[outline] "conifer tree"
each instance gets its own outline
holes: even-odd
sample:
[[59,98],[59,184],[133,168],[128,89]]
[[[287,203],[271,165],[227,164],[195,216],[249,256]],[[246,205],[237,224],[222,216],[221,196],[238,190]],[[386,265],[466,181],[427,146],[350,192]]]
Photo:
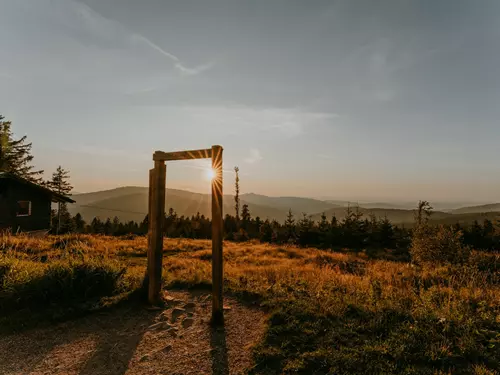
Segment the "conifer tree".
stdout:
[[319,235],[320,239],[320,245],[324,247],[327,247],[329,240],[330,225],[324,212],[322,212],[320,220],[318,226]]
[[146,234],[148,233],[149,223],[149,218],[147,214],[146,214],[143,220],[139,225],[138,223],[138,227],[141,233]]
[[273,228],[271,224],[267,218],[262,225],[261,224],[259,236],[261,241],[266,242],[271,242],[273,238]]
[[242,212],[241,216],[242,224],[243,229],[248,230],[248,226],[251,220],[251,215],[247,204],[244,204],[242,207]]
[[34,170],[32,163],[34,157],[31,154],[32,143],[27,143],[27,137],[25,136],[15,140],[11,128],[11,121],[3,121],[4,117],[0,114],[0,172],[7,172],[36,183],[42,183],[42,177],[43,171],[39,170]]
[[301,220],[299,220],[298,225],[298,241],[301,246],[305,246],[311,242],[311,232],[314,226],[314,221],[305,213],[303,213],[303,216]]
[[250,237],[253,238],[257,238],[259,233],[260,233],[260,229],[262,225],[262,221],[258,215],[252,222]]
[[112,232],[113,225],[110,218],[108,217],[104,224],[103,229],[104,227],[104,233],[105,235],[109,235],[113,233]]
[[[70,176],[68,171],[59,166],[52,176],[52,179],[45,184],[52,190],[57,193],[65,196],[69,196],[71,191],[72,191],[73,187],[69,181]],[[56,233],[60,232],[62,226],[68,226],[71,218],[68,211],[66,203],[58,202],[57,218],[57,222]]]
[[96,218],[95,216],[90,225],[91,232],[97,234],[102,234],[104,231],[104,225],[102,221],[97,217]]
[[392,224],[386,216],[383,220],[380,221],[380,233],[381,245],[386,248],[392,247],[394,244],[394,228]]
[[53,173],[52,178],[47,184],[50,189],[62,195],[69,196],[71,191],[72,191],[73,187],[69,181],[70,177],[69,172],[61,167],[63,166],[58,166],[57,170]]
[[78,233],[82,233],[84,231],[85,227],[85,222],[83,219],[81,214],[79,213],[77,213],[73,218],[73,224],[75,229]]
[[113,219],[112,224],[112,234],[114,234],[118,232],[120,228],[120,224],[121,224],[119,219],[116,215]]
[[295,221],[294,216],[291,209],[290,208],[286,219],[285,222],[286,236],[287,236],[286,240],[289,241],[294,241],[296,236],[295,231]]

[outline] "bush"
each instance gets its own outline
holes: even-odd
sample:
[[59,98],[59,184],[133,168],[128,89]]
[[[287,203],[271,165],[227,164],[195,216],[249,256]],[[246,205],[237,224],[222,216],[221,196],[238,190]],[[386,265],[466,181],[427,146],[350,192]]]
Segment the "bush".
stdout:
[[245,242],[249,240],[250,239],[247,232],[242,228],[240,228],[238,232],[233,234],[233,240],[237,242]]
[[470,249],[462,244],[462,237],[463,235],[461,231],[455,231],[448,227],[441,226],[437,228],[425,227],[417,227],[414,232],[413,238],[410,250],[412,260],[417,263],[430,263],[428,262],[444,263],[461,264],[466,262],[470,255]]
[[444,263],[461,264],[467,261],[470,255],[470,249],[466,246],[464,246],[462,240],[463,232],[442,225],[437,227],[429,225],[428,220],[432,213],[432,208],[427,201],[420,201],[418,207],[415,217],[415,225],[410,250],[411,259],[416,263],[428,263],[433,262],[441,264]]
[[481,273],[486,276],[488,282],[495,284],[500,284],[500,255],[498,254],[475,251],[470,254],[469,263],[477,269]]
[[0,260],[0,311],[5,312],[23,309],[33,309],[39,311],[49,307],[72,304],[76,302],[99,297],[108,296],[120,293],[125,289],[123,277],[125,270],[117,261],[90,259],[84,261],[62,261],[46,264],[30,261],[4,258]]

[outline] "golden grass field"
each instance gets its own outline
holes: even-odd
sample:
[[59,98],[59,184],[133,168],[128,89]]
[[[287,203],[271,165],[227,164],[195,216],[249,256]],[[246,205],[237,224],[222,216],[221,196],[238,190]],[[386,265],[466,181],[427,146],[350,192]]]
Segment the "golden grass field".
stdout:
[[[363,253],[333,252],[309,248],[286,247],[252,242],[239,243],[224,242],[225,293],[243,301],[255,301],[270,314],[265,338],[252,350],[256,364],[251,373],[258,374],[328,374],[386,373],[391,374],[496,374],[500,364],[500,257],[494,254],[474,252],[468,264],[458,266],[444,265],[413,266],[407,263],[370,259]],[[36,238],[4,236],[0,239],[0,291],[1,323],[9,333],[18,329],[23,323],[27,328],[47,320],[44,311],[51,311],[51,317],[68,319],[67,307],[71,306],[71,312],[88,309],[88,301],[93,301],[92,309],[116,303],[140,288],[145,273],[147,241],[145,237],[113,237],[82,235]],[[163,265],[164,286],[168,289],[205,288],[211,285],[211,242],[203,240],[165,239]]]

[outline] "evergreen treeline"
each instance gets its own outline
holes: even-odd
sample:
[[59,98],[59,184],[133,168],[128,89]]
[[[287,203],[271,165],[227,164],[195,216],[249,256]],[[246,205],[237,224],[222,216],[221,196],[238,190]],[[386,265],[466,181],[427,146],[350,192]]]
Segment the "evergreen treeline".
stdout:
[[[290,211],[283,222],[264,220],[258,217],[252,218],[247,205],[243,205],[239,220],[234,216],[226,215],[224,219],[225,240],[242,241],[256,239],[261,241],[282,244],[293,244],[305,247],[334,248],[348,248],[354,251],[364,249],[392,249],[401,254],[406,254],[412,239],[412,229],[394,225],[386,218],[381,219],[374,216],[364,217],[362,213],[348,208],[346,217],[340,220],[335,217],[329,218],[323,215],[319,221],[314,221],[304,213],[299,219]],[[96,217],[89,223],[85,223],[80,214],[76,214],[73,218],[62,222],[61,232],[73,232],[112,235],[119,236],[128,234],[145,235],[148,230],[148,216],[140,223],[132,221],[123,224],[117,217],[103,221]],[[180,216],[171,208],[165,216],[164,236],[172,238],[211,239],[211,219],[199,214],[191,217]],[[463,233],[462,243],[475,249],[500,250],[500,224],[485,219],[483,223],[476,222],[468,227],[457,224],[451,227],[454,231]]]

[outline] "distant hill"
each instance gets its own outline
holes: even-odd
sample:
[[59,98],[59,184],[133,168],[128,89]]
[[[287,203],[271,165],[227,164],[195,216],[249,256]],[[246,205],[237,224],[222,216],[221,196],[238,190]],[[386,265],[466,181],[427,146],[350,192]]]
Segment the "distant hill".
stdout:
[[490,204],[474,206],[463,207],[458,209],[452,210],[451,213],[456,214],[478,213],[496,212],[500,212],[500,203],[492,203],[494,204]]
[[[99,217],[103,220],[116,216],[122,221],[142,221],[147,213],[148,209],[148,188],[144,187],[123,187],[115,189],[90,193],[80,194],[76,194],[71,197],[77,202],[68,208],[72,214],[80,213],[86,221],[90,221],[95,217]],[[166,210],[173,208],[179,216],[191,216],[199,213],[206,216],[211,216],[211,196],[207,194],[194,193],[188,191],[172,189],[167,189],[166,196]],[[260,216],[263,220],[264,218],[284,220],[286,216],[288,209],[284,209],[257,204],[241,199],[241,204],[248,204],[251,213],[253,217]],[[233,196],[228,195],[224,197],[224,205],[223,210],[224,214],[228,213],[234,215],[234,201]]]
[[[413,201],[390,202],[376,201],[345,201],[339,200],[325,199],[325,201],[331,203],[336,204],[340,206],[347,207],[348,205],[353,206],[359,206],[365,208],[375,208],[398,209],[402,209],[409,210],[413,209],[417,206],[418,202],[417,200]],[[475,206],[475,203],[464,202],[430,201],[431,205],[435,210],[445,212],[450,212],[461,208],[465,206]],[[489,204],[485,205],[488,206]]]
[[486,219],[493,221],[500,220],[500,211],[495,212],[491,212],[471,213],[465,213],[453,214],[447,217],[443,218],[433,218],[431,221],[432,223],[437,224],[452,225],[458,223],[462,225],[469,225],[476,221],[482,223]]
[[78,204],[84,204],[84,205],[103,200],[110,198],[126,195],[143,192],[145,190],[147,193],[147,188],[144,187],[128,186],[126,187],[121,187],[109,190],[100,191],[96,192],[84,193],[76,193],[72,195],[72,198],[78,200]]
[[[122,221],[142,221],[147,213],[148,195],[148,188],[144,187],[131,186],[90,193],[75,194],[71,197],[77,202],[68,207],[72,214],[80,213],[88,223],[96,216],[103,220],[117,216]],[[274,219],[283,222],[290,208],[297,219],[304,213],[311,215],[314,220],[319,220],[323,211],[329,220],[334,215],[340,220],[345,217],[348,202],[339,201],[333,202],[309,198],[293,197],[272,197],[256,194],[242,194],[241,199],[241,205],[248,204],[252,217],[258,216],[262,219]],[[179,216],[191,216],[199,213],[210,218],[211,212],[211,195],[173,189],[167,189],[166,198],[166,210],[173,207]],[[500,216],[500,203],[477,206],[465,207],[448,212],[434,211],[431,221],[435,223],[446,224],[453,224],[457,222],[464,224],[469,224],[476,220],[481,221],[487,218],[493,220]],[[414,209],[401,209],[385,203],[366,203],[357,209],[367,217],[372,214],[380,218],[386,217],[395,224],[412,226],[414,219]],[[234,197],[230,195],[224,195],[224,214],[228,213],[234,216]],[[351,204],[351,209],[356,210]]]
[[303,213],[311,214],[328,210],[334,208],[342,207],[341,205],[311,198],[291,197],[272,197],[250,193],[251,194],[244,194],[240,196],[241,200],[249,203],[276,208],[287,212],[290,208],[294,214],[299,214]]
[[417,203],[403,203],[399,204],[397,203],[375,202],[370,202],[366,203],[360,203],[359,205],[364,208],[371,209],[377,208],[382,209],[390,209],[405,210],[409,210],[414,209],[415,206],[416,208]]

